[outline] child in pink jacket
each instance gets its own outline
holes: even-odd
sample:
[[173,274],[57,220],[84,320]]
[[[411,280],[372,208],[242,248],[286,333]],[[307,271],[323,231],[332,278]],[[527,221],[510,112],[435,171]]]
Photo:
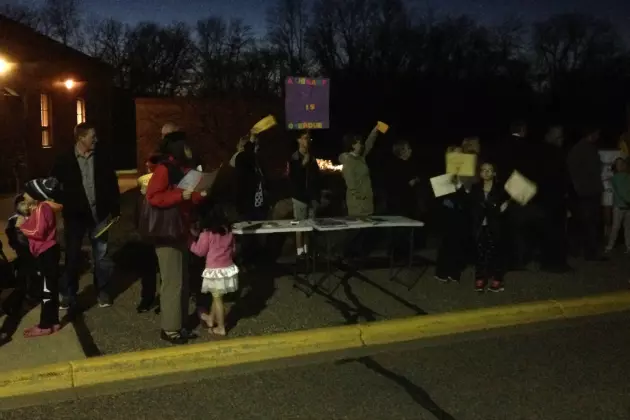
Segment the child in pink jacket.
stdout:
[[55,213],[50,203],[58,189],[58,181],[52,178],[30,180],[25,186],[24,199],[28,214],[25,218],[19,218],[16,224],[28,239],[30,252],[35,259],[37,268],[40,272],[43,279],[43,288],[40,319],[39,324],[24,330],[24,337],[29,338],[50,335],[56,332],[61,328],[59,318],[59,292],[58,287],[60,250],[56,240],[57,227]]
[[201,313],[199,318],[207,324],[210,333],[222,336],[226,336],[225,317],[226,313],[223,299],[224,295],[238,290],[238,268],[234,263],[233,258],[235,250],[235,243],[231,228],[224,211],[218,204],[203,205],[205,211],[202,215],[201,226],[202,231],[197,239],[191,246],[191,252],[200,257],[205,257],[206,262],[205,269],[202,274],[202,285],[201,292],[205,294],[212,293],[212,302],[210,313]]

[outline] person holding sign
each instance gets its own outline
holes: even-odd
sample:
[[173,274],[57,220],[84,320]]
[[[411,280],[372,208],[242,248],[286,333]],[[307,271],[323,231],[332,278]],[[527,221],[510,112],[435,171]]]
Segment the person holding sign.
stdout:
[[502,186],[496,180],[496,172],[493,164],[486,162],[481,165],[480,174],[481,182],[472,186],[470,197],[472,212],[473,231],[476,242],[475,277],[474,290],[481,293],[487,290],[493,292],[499,292],[504,290],[503,275],[504,266],[503,262],[502,239],[504,220],[503,214],[509,205]]
[[[303,220],[315,218],[321,195],[320,182],[320,170],[315,159],[311,153],[310,147],[312,140],[309,131],[301,131],[297,140],[298,144],[298,149],[291,157],[289,163],[289,179],[291,183],[294,219],[298,220]],[[308,247],[304,242],[303,237],[301,232],[296,232],[296,245],[298,258],[308,253]]]
[[161,148],[162,159],[155,169],[147,187],[146,198],[150,205],[149,212],[142,217],[151,219],[139,221],[145,223],[146,228],[142,229],[147,237],[152,239],[155,244],[161,279],[160,293],[161,299],[161,338],[173,344],[184,344],[196,336],[184,328],[184,322],[188,317],[188,302],[189,280],[186,274],[189,256],[187,246],[192,238],[190,234],[191,214],[194,205],[199,204],[207,193],[181,189],[176,187],[193,166],[193,154],[187,143],[185,134],[179,131],[166,135]]
[[[372,149],[378,136],[379,130],[378,125],[373,128],[364,144],[362,137],[358,135],[346,135],[343,140],[345,152],[339,156],[339,160],[342,165],[342,173],[347,186],[346,195],[346,203],[348,216],[359,217],[364,217],[371,216],[374,212],[374,197],[369,168],[366,161],[366,157]],[[363,232],[353,232],[348,239],[346,253],[349,253],[351,257],[361,253],[359,248],[364,249],[364,240]]]

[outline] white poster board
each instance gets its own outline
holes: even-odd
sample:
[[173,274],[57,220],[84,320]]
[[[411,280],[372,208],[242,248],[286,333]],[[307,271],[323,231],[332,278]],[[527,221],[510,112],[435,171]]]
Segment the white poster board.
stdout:
[[613,175],[611,167],[614,161],[619,157],[621,157],[621,153],[620,150],[600,150],[599,153],[602,164],[602,170],[601,174],[604,188],[604,192],[602,195],[602,206],[613,206],[613,197],[611,181],[612,175]]

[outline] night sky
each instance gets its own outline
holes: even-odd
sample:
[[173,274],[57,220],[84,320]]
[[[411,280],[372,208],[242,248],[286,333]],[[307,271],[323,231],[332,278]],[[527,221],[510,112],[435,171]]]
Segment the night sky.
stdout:
[[[149,20],[164,23],[175,21],[184,21],[192,24],[201,18],[213,15],[218,15],[226,17],[241,17],[258,32],[263,32],[265,28],[265,11],[275,0],[83,0],[87,16],[112,17],[128,23],[133,23],[143,20]],[[526,21],[540,20],[556,13],[575,11],[610,18],[625,34],[630,26],[630,0],[409,0],[411,7],[419,11],[423,11],[432,8],[441,14],[469,14],[484,23],[498,23],[509,16],[520,16]],[[0,3],[18,3],[34,5],[40,4],[42,0],[0,0]]]

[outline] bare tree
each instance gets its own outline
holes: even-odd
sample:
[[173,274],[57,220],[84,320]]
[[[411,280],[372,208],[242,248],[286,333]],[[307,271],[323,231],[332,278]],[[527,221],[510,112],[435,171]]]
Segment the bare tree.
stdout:
[[39,31],[42,31],[42,16],[39,10],[29,6],[21,5],[3,4],[5,5],[0,6],[0,15],[3,15],[13,20]]
[[537,57],[537,64],[542,77],[552,84],[572,72],[589,70],[602,65],[611,60],[616,58],[622,50],[620,37],[610,22],[587,15],[573,14],[563,14],[554,16],[545,21],[535,25],[533,35],[533,48]]
[[309,71],[309,61],[307,44],[306,39],[309,21],[308,17],[309,15],[308,10],[310,2],[303,0],[277,0],[276,4],[267,11],[267,38],[272,48],[284,63],[289,73],[296,75],[306,75]]
[[225,92],[232,89],[238,89],[240,75],[242,68],[244,55],[253,50],[255,44],[251,28],[239,19],[234,19],[227,23],[221,18],[217,17],[213,17],[197,22],[197,34],[196,51],[198,59],[196,64],[197,93],[206,94],[217,92]]
[[41,10],[43,33],[54,38],[65,45],[71,46],[80,49],[82,46],[81,30],[82,26],[82,6],[80,0],[46,0]]
[[139,24],[128,31],[125,52],[128,64],[127,75],[128,86],[134,93],[151,95],[170,96],[186,92],[191,82],[189,73],[192,67],[190,30],[184,23],[176,23],[166,27],[162,27],[154,23],[139,23]]
[[85,32],[85,42],[84,49],[86,53],[107,63],[113,67],[116,71],[115,82],[118,86],[122,87],[126,86],[126,76],[128,71],[127,40],[128,31],[124,24],[116,20],[110,19],[100,20],[94,19],[86,25]]

